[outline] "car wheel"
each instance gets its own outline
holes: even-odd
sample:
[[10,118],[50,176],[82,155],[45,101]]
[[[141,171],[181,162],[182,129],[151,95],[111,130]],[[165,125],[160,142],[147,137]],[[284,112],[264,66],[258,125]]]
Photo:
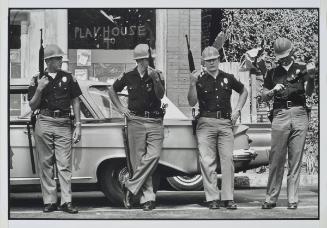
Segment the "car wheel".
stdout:
[[125,162],[119,160],[115,160],[110,162],[102,169],[102,170],[100,174],[100,183],[102,191],[112,204],[118,205],[122,205],[123,201],[123,195],[122,186],[124,182],[128,177],[128,173],[127,168],[125,164]]
[[[116,160],[109,162],[102,170],[102,171],[100,175],[100,183],[102,191],[111,203],[117,205],[122,205],[123,203],[123,194],[122,187],[124,182],[129,178],[129,174],[127,169],[126,162],[122,160]],[[159,187],[160,181],[160,174],[156,171],[153,176],[153,189],[155,193],[156,193]],[[138,197],[136,197],[135,196],[136,202]]]
[[200,175],[195,175],[193,176],[179,176],[167,177],[167,180],[171,187],[172,187],[176,190],[183,191],[190,191],[201,190],[203,187],[202,176]]

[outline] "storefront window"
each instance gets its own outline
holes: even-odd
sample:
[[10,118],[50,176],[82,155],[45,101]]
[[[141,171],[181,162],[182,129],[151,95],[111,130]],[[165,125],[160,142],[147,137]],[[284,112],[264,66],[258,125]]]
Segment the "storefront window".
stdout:
[[155,9],[134,9],[68,9],[69,33],[69,49],[132,49],[139,43],[147,43],[149,39],[152,48],[154,48],[156,35],[155,32]]
[[20,41],[21,27],[20,25],[15,25],[11,24],[10,26],[9,24],[9,48],[12,49],[20,49],[21,43]]

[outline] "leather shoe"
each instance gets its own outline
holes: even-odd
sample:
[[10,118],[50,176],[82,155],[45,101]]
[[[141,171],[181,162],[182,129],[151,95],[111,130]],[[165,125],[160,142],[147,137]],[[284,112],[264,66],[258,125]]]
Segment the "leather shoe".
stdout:
[[287,209],[297,209],[297,205],[298,206],[296,202],[294,203],[289,203]]
[[55,211],[57,208],[57,204],[55,203],[51,203],[49,204],[45,204],[43,209],[43,213],[44,211],[46,213]]
[[265,203],[262,205],[262,209],[271,209],[275,207],[276,207],[276,203],[263,202]]
[[228,200],[224,201],[224,207],[227,209],[236,210],[237,208],[237,204],[232,200]]
[[130,209],[132,208],[131,200],[132,196],[133,195],[131,191],[130,192],[128,188],[125,187],[127,186],[123,185],[123,188],[122,188],[124,196],[123,200],[124,206],[125,208]]
[[67,202],[63,204],[59,207],[58,206],[58,210],[60,210],[71,214],[75,214],[79,212],[78,211],[75,207],[74,208],[71,202]]
[[220,204],[219,200],[212,200],[214,201],[209,201],[208,204],[208,208],[211,209],[219,209],[220,207],[219,203]]
[[149,201],[145,202],[145,203],[141,205],[143,210],[146,211],[150,211],[154,209],[155,209],[155,201]]

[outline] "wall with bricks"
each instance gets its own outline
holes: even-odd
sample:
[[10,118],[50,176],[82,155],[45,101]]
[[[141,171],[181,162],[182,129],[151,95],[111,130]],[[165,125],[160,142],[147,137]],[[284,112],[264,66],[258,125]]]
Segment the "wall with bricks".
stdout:
[[187,98],[187,94],[189,86],[189,69],[187,53],[187,48],[185,36],[187,34],[190,40],[190,44],[194,59],[196,69],[200,69],[201,55],[201,9],[169,9],[167,12],[167,50],[166,54],[167,62],[166,69],[167,67],[167,95],[170,100],[183,111],[186,116],[191,116],[191,108],[188,104]]

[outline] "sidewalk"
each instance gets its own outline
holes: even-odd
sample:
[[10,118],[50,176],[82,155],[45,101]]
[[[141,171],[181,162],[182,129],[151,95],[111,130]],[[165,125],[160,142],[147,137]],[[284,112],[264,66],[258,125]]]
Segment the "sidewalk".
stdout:
[[[261,174],[253,173],[236,173],[235,176],[235,188],[239,188],[258,187],[265,187],[267,186],[268,176],[268,171],[266,172]],[[301,173],[300,180],[300,186],[313,186],[318,185],[319,179],[318,181],[318,176],[317,174],[311,175],[303,173]],[[284,174],[283,182],[283,186],[286,186],[287,182],[287,173]]]

